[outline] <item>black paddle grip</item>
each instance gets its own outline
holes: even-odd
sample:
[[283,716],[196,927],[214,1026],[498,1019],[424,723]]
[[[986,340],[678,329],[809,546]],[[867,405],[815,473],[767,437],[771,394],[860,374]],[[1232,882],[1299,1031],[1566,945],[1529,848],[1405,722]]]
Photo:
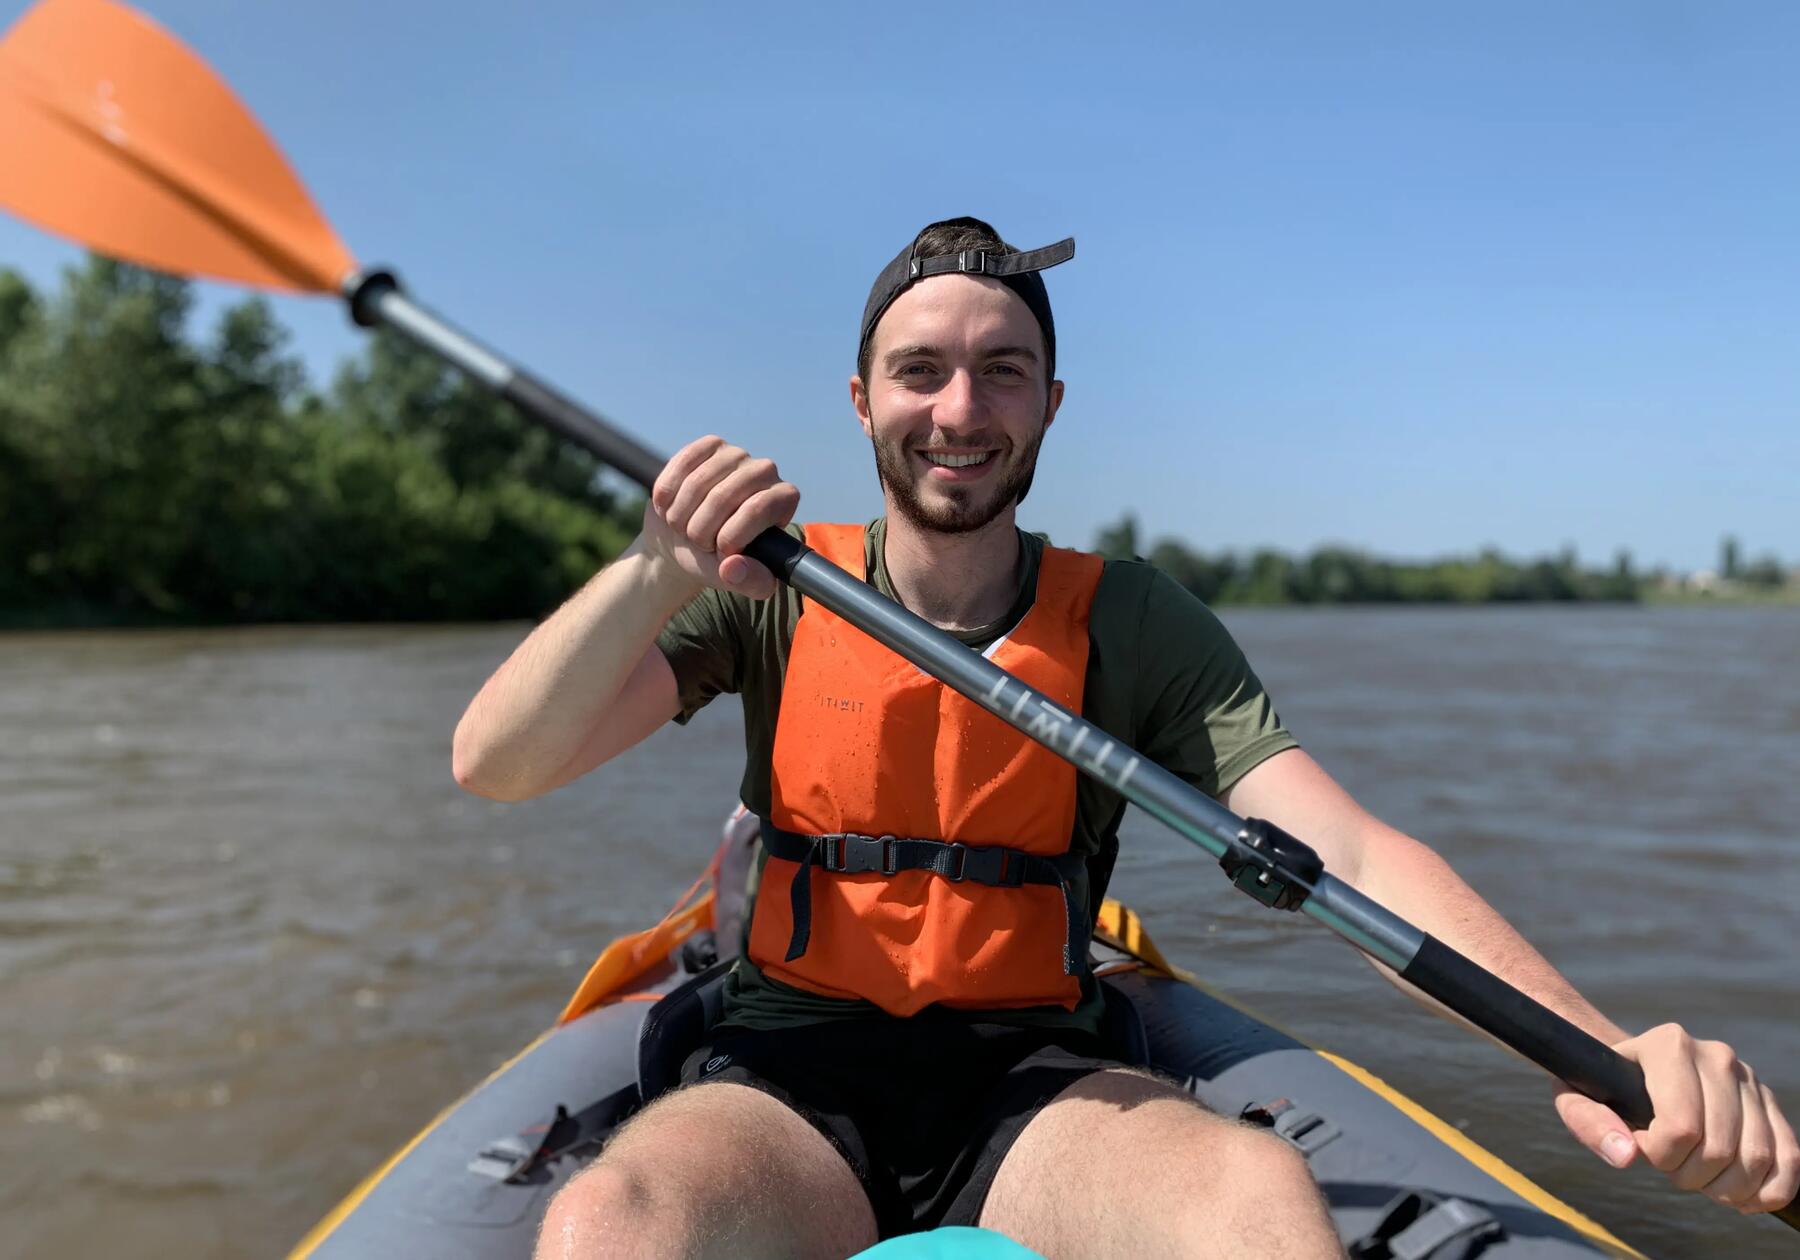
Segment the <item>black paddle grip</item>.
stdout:
[[1633,1128],[1646,1128],[1654,1114],[1640,1068],[1586,1032],[1427,934],[1413,959],[1399,975],[1584,1094],[1612,1108]]
[[768,568],[778,581],[785,583],[790,581],[794,567],[808,550],[801,541],[781,529],[769,528],[758,535],[745,547],[744,554]]

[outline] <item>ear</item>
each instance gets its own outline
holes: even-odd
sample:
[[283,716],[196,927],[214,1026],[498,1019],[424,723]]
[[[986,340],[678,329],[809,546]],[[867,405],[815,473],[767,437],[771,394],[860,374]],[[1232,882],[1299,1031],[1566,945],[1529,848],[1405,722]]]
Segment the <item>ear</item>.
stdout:
[[865,436],[872,438],[872,422],[866,385],[860,375],[852,375],[849,382],[850,393],[853,406]]
[[1046,430],[1054,420],[1064,398],[1064,382],[1060,379],[1051,381],[1049,390],[1044,423]]

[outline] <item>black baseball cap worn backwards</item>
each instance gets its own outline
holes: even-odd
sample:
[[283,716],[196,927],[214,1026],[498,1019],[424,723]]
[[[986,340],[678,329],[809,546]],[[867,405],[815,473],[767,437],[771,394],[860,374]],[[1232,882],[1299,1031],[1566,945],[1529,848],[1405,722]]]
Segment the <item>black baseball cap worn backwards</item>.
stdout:
[[929,225],[880,272],[871,290],[863,313],[858,350],[859,363],[882,313],[909,287],[927,277],[954,273],[989,276],[1006,286],[1024,302],[1040,325],[1045,340],[1049,373],[1053,378],[1056,352],[1054,323],[1047,291],[1039,272],[1073,258],[1076,244],[1072,236],[1040,249],[1021,252],[1005,246],[924,257],[916,256],[918,239],[935,227],[973,227],[998,237],[983,221],[967,217],[942,221]]

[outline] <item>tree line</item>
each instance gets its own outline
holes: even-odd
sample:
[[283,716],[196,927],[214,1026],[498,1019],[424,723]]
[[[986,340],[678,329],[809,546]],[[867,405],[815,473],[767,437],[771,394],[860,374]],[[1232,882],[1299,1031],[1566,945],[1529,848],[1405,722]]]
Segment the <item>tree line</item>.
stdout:
[[311,390],[266,302],[253,298],[226,309],[207,337],[187,335],[192,295],[187,283],[95,257],[65,273],[59,292],[43,296],[16,272],[0,271],[0,625],[45,625],[483,619],[547,612],[634,536],[634,508],[607,491],[595,461],[522,420],[512,408],[391,335],[377,337],[322,390]]
[[[538,616],[555,607],[635,535],[641,500],[612,493],[597,462],[522,419],[511,407],[389,332],[376,335],[321,391],[310,388],[266,302],[253,298],[227,308],[204,337],[189,334],[192,292],[185,282],[93,257],[44,296],[17,273],[0,269],[0,626],[495,619]],[[1474,557],[1409,564],[1330,546],[1296,558],[1273,550],[1207,554],[1163,538],[1145,556],[1210,604],[1639,600],[1655,582],[1622,554],[1607,568],[1582,568],[1572,554],[1520,562],[1488,550]],[[1727,584],[1781,586],[1788,573],[1771,558],[1746,563],[1728,538],[1720,567]],[[1095,549],[1114,558],[1140,555],[1136,521],[1128,514],[1098,537]]]
[[[1551,558],[1513,560],[1490,548],[1475,556],[1408,562],[1375,557],[1352,548],[1328,546],[1297,557],[1272,549],[1207,553],[1194,550],[1174,539],[1162,539],[1141,552],[1136,520],[1130,514],[1100,532],[1094,549],[1112,558],[1140,557],[1157,566],[1210,605],[1251,605],[1358,603],[1635,602],[1661,584],[1662,575],[1640,573],[1623,550],[1608,567],[1582,567],[1571,549]],[[1775,586],[1785,580],[1785,572],[1771,559],[1756,567],[1758,579],[1776,574]]]

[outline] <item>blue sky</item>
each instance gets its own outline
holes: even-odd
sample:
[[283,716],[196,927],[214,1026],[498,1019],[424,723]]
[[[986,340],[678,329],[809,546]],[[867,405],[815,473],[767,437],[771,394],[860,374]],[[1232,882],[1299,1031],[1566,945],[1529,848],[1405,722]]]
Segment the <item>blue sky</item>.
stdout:
[[[927,220],[974,212],[1026,249],[1074,234],[1078,258],[1048,274],[1068,395],[1022,522],[1078,546],[1128,508],[1145,531],[1212,548],[1345,542],[1408,557],[1496,546],[1536,554],[1573,544],[1593,563],[1627,545],[1642,563],[1708,566],[1724,533],[1800,561],[1800,164],[1796,164],[1800,6],[1772,3],[1248,4],[1167,6],[937,5],[481,5],[403,0],[285,5],[153,0],[144,7],[216,67],[270,128],[360,261],[394,263],[420,298],[662,448],[714,430],[778,460],[813,518],[860,518],[879,509],[872,464],[847,402],[856,323],[873,274]],[[358,340],[332,302],[283,299],[276,306],[318,381]],[[0,260],[47,284],[74,251],[10,219],[0,219]],[[209,285],[202,316],[237,293]],[[0,0],[5,24],[26,6]]]

